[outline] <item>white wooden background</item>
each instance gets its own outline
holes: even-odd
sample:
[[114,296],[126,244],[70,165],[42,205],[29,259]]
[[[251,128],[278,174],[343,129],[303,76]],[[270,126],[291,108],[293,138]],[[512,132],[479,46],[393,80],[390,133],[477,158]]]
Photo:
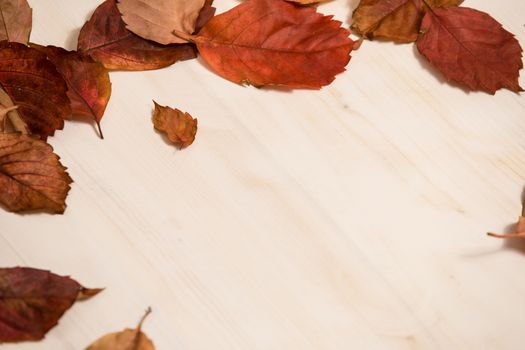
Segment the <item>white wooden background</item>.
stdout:
[[[108,288],[91,301],[76,304],[42,342],[2,346],[6,349],[81,349],[104,333],[134,326],[148,305],[154,309],[144,328],[159,349],[192,350],[505,349],[523,349],[525,317],[525,242],[504,242],[484,236],[487,230],[506,231],[518,216],[525,177],[525,97],[503,90],[495,95],[468,93],[445,83],[418,55],[414,46],[366,41],[351,61],[347,71],[321,91],[278,92],[238,86],[216,76],[199,61],[183,62],[156,72],[112,73],[113,94],[102,125],[107,138],[101,142],[88,124],[72,123],[50,140],[75,180],[64,216],[16,215],[0,211],[0,266],[22,265],[48,269],[63,275],[71,275],[86,286]],[[35,15],[31,41],[74,48],[79,30],[100,1],[30,0]],[[151,121],[152,99],[188,111],[200,119],[196,143],[186,150],[178,152],[153,131]],[[466,0],[464,5],[489,12],[525,44],[525,1]],[[336,0],[319,8],[345,22],[357,1]],[[237,4],[232,0],[216,1],[219,14]]]

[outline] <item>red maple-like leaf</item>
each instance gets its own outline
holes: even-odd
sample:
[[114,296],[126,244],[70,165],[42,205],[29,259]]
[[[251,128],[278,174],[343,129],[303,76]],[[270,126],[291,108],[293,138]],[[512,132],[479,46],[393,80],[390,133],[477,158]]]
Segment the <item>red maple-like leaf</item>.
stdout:
[[316,12],[314,8],[297,6],[281,0],[248,0],[230,10],[211,19],[197,35],[193,36],[177,31],[177,35],[196,43],[200,54],[213,70],[223,77],[237,83],[248,83],[256,86],[277,85],[293,88],[319,88],[332,82],[337,74],[343,72],[349,60],[354,43],[349,37],[349,31],[341,27],[341,22],[333,20],[331,16],[325,16]]
[[446,8],[435,8],[427,12],[421,26],[421,34],[417,42],[418,50],[450,80],[465,86],[471,90],[479,90],[494,94],[498,89],[506,88],[515,92],[523,91],[519,84],[519,71],[523,68],[522,57],[522,49],[513,34],[502,28],[501,24],[486,13],[471,8],[459,7],[448,7]]

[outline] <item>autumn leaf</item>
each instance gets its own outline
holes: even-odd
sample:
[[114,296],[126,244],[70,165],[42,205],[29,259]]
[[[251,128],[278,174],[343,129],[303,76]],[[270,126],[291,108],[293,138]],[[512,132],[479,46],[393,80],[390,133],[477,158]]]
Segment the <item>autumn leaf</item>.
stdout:
[[50,145],[33,137],[16,133],[0,134],[0,202],[8,211],[18,212],[42,210],[54,213],[63,213],[66,207],[65,200],[69,191],[72,181]]
[[197,130],[198,121],[192,117],[189,113],[185,113],[179,110],[161,106],[154,101],[155,107],[153,118],[153,123],[156,130],[166,133],[168,138],[174,145],[180,149],[187,147],[193,143]]
[[87,289],[71,278],[59,276],[48,271],[29,268],[16,267],[14,268],[0,268],[0,342],[13,342],[42,339],[48,331],[56,325],[62,316],[73,304],[76,300],[97,294],[101,289]]
[[211,19],[197,35],[187,35],[178,31],[176,34],[196,43],[200,54],[212,69],[223,77],[236,83],[248,83],[256,86],[279,85],[291,88],[319,88],[332,82],[337,74],[343,71],[350,59],[350,54],[354,43],[349,37],[349,32],[341,26],[341,22],[332,20],[332,16],[324,16],[311,7],[299,7],[281,0],[248,0],[230,10]]
[[155,348],[153,342],[143,333],[141,329],[145,319],[151,313],[151,309],[149,308],[144,315],[135,329],[126,329],[120,332],[110,333],[100,338],[88,347],[86,350],[154,350]]
[[26,44],[28,43],[30,34],[32,27],[32,10],[26,0],[0,0],[0,41],[4,40]]
[[515,92],[523,91],[519,84],[519,71],[523,68],[522,57],[522,49],[513,34],[502,28],[501,24],[486,13],[469,8],[461,7],[450,7],[448,8],[436,8],[426,14],[423,20],[421,28],[422,33],[417,42],[418,51],[443,73],[447,79],[465,86],[469,89],[483,91],[493,94],[499,89],[506,88]]
[[45,140],[49,135],[53,135],[55,130],[63,128],[65,119],[71,115],[70,103],[67,94],[67,85],[53,64],[47,59],[46,55],[37,50],[18,43],[10,43],[5,41],[0,43],[0,84],[12,99],[15,105],[19,106],[18,112],[28,126],[31,133],[38,135]]
[[382,38],[392,40],[400,43],[413,42],[417,39],[422,19],[425,11],[428,7],[453,6],[457,6],[461,4],[463,0],[391,0],[387,1],[381,0],[361,0],[358,6],[353,12],[351,29],[357,34],[370,39],[377,38]]
[[78,41],[78,49],[104,65],[108,70],[116,70],[137,71],[158,69],[169,66],[178,61],[196,58],[195,46],[187,44],[162,45],[142,38],[128,31],[114,0],[105,0],[94,12],[90,19],[81,30]]
[[519,218],[513,233],[507,234],[502,234],[492,233],[493,232],[486,233],[490,236],[498,238],[525,238],[525,201],[522,206],[522,212],[520,217]]
[[66,82],[68,87],[67,94],[71,102],[72,112],[73,116],[87,117],[95,121],[99,129],[100,136],[103,138],[100,123],[111,95],[111,84],[109,75],[107,70],[101,63],[94,61],[91,57],[75,51],[68,51],[62,48],[51,46],[46,47],[34,44],[30,45],[46,54],[48,59],[53,63]]
[[127,29],[144,38],[150,40],[163,44],[185,43],[186,41],[172,34],[174,30],[185,33],[190,34],[194,33],[199,14],[204,5],[205,0],[118,0],[118,6],[123,20],[126,24]]

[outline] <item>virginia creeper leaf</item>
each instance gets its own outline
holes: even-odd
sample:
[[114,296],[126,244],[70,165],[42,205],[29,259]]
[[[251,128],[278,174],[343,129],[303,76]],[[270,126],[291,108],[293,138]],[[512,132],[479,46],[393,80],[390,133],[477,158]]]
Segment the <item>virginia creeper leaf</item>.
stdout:
[[73,304],[78,298],[82,298],[88,295],[96,295],[100,289],[87,289],[71,278],[59,276],[48,271],[29,268],[16,267],[14,268],[0,268],[0,342],[13,342],[42,339],[48,331],[56,325],[61,317]]
[[356,33],[369,39],[376,38],[382,38],[391,40],[402,43],[407,42],[413,42],[417,39],[421,22],[424,12],[428,8],[427,5],[432,7],[449,6],[458,6],[464,0],[391,0],[387,1],[383,0],[361,0],[358,6],[353,13],[351,29]]
[[48,135],[53,135],[55,130],[64,128],[64,119],[71,115],[71,111],[69,99],[66,93],[67,89],[66,83],[55,67],[42,52],[18,43],[10,43],[5,41],[0,43],[0,84],[18,107],[18,112],[33,134],[39,135],[42,139],[46,139]]
[[190,59],[196,57],[194,45],[186,44],[162,45],[142,38],[128,31],[114,0],[106,0],[96,9],[90,19],[81,30],[78,41],[78,50],[82,51],[104,65],[108,70],[116,70],[137,71],[158,69],[171,65],[177,61]]
[[237,83],[248,83],[256,86],[279,85],[294,88],[319,88],[332,82],[337,74],[345,70],[354,43],[349,37],[349,32],[341,26],[341,22],[332,20],[332,16],[324,16],[311,7],[299,7],[281,0],[247,0],[230,10],[211,19],[197,35],[191,36],[179,32],[175,33],[195,42],[202,57],[214,71],[223,77]]
[[163,44],[184,43],[187,42],[172,34],[174,30],[186,33],[191,34],[195,31],[197,19],[201,10],[204,6],[205,0],[118,0],[118,7],[122,15],[123,21],[127,24],[127,29],[144,38],[150,40]]
[[32,27],[32,10],[26,0],[0,0],[0,41],[4,40],[26,44],[28,43],[30,34]]
[[72,181],[50,145],[31,136],[18,133],[0,134],[0,203],[8,210],[14,212],[41,210],[53,213],[63,213],[66,207],[65,200],[69,191]]
[[166,133],[168,138],[174,145],[180,149],[185,148],[192,144],[196,136],[198,120],[192,117],[189,113],[185,113],[177,109],[173,109],[169,107],[165,107],[161,106],[154,101],[155,107],[153,118],[153,123],[156,130]]
[[32,44],[31,46],[45,53],[50,61],[55,65],[58,71],[67,83],[68,89],[67,94],[71,102],[72,112],[73,116],[87,117],[95,121],[99,128],[100,135],[103,139],[100,123],[111,95],[111,84],[109,75],[107,69],[100,63],[95,61],[90,57],[84,54],[74,51],[68,51],[62,48],[51,46],[44,47],[39,45]]
[[110,333],[100,338],[90,345],[86,350],[155,350],[153,342],[141,330],[143,323],[147,316],[151,313],[151,309],[148,309],[135,329],[126,329],[120,332]]
[[502,28],[501,24],[484,12],[464,7],[450,7],[448,8],[436,8],[426,14],[423,20],[421,28],[422,33],[417,42],[418,51],[443,73],[447,79],[465,86],[471,90],[479,90],[494,94],[498,89],[506,88],[515,92],[522,91],[518,81],[519,77],[519,71],[523,68],[522,57],[522,49],[514,35]]

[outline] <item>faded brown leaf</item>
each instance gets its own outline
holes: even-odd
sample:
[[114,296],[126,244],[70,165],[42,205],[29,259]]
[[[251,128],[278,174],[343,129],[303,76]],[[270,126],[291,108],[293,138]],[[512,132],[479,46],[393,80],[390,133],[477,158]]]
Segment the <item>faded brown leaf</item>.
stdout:
[[168,138],[174,145],[180,149],[187,147],[193,143],[197,130],[198,121],[192,117],[189,113],[185,113],[179,110],[161,106],[154,101],[155,107],[153,118],[153,123],[156,130],[166,133]]

